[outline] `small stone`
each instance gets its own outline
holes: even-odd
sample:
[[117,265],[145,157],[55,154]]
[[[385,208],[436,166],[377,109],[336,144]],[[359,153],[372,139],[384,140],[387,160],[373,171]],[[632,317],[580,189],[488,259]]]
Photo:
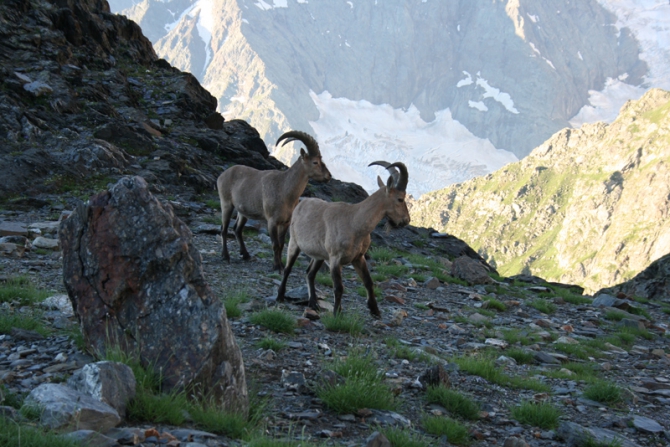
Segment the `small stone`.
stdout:
[[403,305],[405,304],[405,300],[397,296],[393,295],[385,295],[384,298],[384,300],[389,302],[401,305]]
[[565,336],[561,336],[555,341],[554,342],[554,343],[559,344],[559,343],[566,344],[570,344],[574,345],[575,344],[579,344],[579,341],[571,337]]
[[385,435],[379,432],[375,431],[367,438],[365,442],[366,442],[365,447],[392,447],[391,443],[385,436]]
[[505,441],[503,445],[503,447],[529,447],[529,446],[523,439],[515,437],[508,437]]
[[539,351],[534,353],[534,358],[540,362],[540,363],[553,364],[560,364],[560,361],[558,359],[551,355],[541,351]]
[[498,339],[492,338],[488,338],[485,340],[485,344],[486,344],[498,347],[502,349],[504,349],[509,345],[506,341]]
[[440,280],[434,277],[431,277],[429,278],[423,282],[423,286],[429,289],[433,290],[440,286]]
[[484,323],[489,321],[490,320],[486,317],[478,313],[474,313],[468,317],[469,320],[474,323]]

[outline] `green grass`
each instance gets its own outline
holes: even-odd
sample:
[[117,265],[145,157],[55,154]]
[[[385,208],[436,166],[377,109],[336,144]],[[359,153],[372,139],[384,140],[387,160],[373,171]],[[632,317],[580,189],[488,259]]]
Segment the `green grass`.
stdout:
[[239,308],[239,304],[248,302],[250,299],[247,291],[236,291],[228,295],[223,298],[223,301],[226,311],[227,318],[237,318],[241,316],[243,312]]
[[620,387],[610,382],[601,380],[596,380],[584,389],[583,396],[591,400],[610,405],[615,404],[622,401],[622,391]]
[[530,306],[541,312],[545,314],[553,314],[556,310],[556,306],[548,300],[539,298],[530,302]]
[[633,327],[620,327],[618,334],[619,336],[624,335],[629,335],[643,338],[647,340],[652,340],[656,337],[653,334],[645,329],[641,329]]
[[259,325],[278,333],[285,333],[292,334],[296,326],[295,318],[286,312],[279,310],[265,309],[265,310],[252,314],[250,320],[252,324]]
[[535,334],[528,334],[523,331],[519,329],[503,329],[502,331],[503,339],[511,345],[518,343],[524,346],[530,345],[537,342],[542,338]]
[[413,303],[413,307],[420,310],[430,310],[430,307],[425,304],[421,303]]
[[334,364],[333,370],[344,378],[344,383],[332,384],[327,383],[317,386],[316,393],[327,407],[339,414],[352,413],[362,408],[381,409],[393,410],[397,405],[393,394],[383,380],[383,375],[378,372],[371,357],[353,352],[343,361],[339,361]]
[[24,395],[15,393],[9,390],[4,384],[0,384],[0,395],[4,396],[4,400],[0,402],[0,405],[12,407],[18,410],[22,407],[25,396]]
[[568,380],[586,381],[587,382],[593,381],[597,376],[597,372],[594,367],[594,363],[585,363],[569,362],[561,365],[563,368],[573,372],[575,374],[570,374],[557,370],[551,370],[543,372],[542,374],[548,377],[559,379]]
[[583,360],[587,360],[592,357],[593,358],[599,358],[603,356],[602,352],[584,343],[575,344],[561,343],[553,344],[554,349],[563,353],[570,356]]
[[475,420],[479,419],[479,414],[480,406],[474,401],[463,394],[453,390],[445,388],[444,386],[429,386],[425,394],[426,400],[430,403],[435,403],[440,405],[446,409],[452,416],[457,416],[469,420]]
[[620,447],[623,445],[623,441],[619,438],[615,438],[608,441],[599,441],[590,436],[579,446],[582,447]]
[[626,318],[626,314],[623,312],[615,310],[609,310],[605,313],[604,317],[605,319],[613,321],[620,321],[625,318]]
[[144,388],[139,388],[134,399],[129,402],[127,409],[127,416],[128,420],[140,422],[147,422],[157,424],[163,424],[180,425],[185,422],[185,415],[183,411],[188,406],[188,402],[185,392],[162,393],[157,394]]
[[0,282],[0,302],[8,302],[17,301],[21,306],[32,305],[43,301],[48,297],[52,295],[52,293],[46,290],[36,288],[33,283],[33,279],[23,276],[11,277],[4,282]]
[[270,349],[277,352],[287,347],[287,343],[270,337],[265,337],[257,342],[256,345],[258,347],[266,350]]
[[[356,292],[359,296],[363,297],[367,297],[367,292],[364,286],[360,286],[356,288]],[[379,298],[383,296],[382,291],[379,287],[374,287],[374,291],[375,297]]]
[[392,276],[393,277],[401,277],[408,273],[409,270],[408,267],[400,264],[382,264],[374,266],[375,273],[383,275],[386,277]]
[[202,221],[209,224],[221,226],[222,224],[221,216],[216,214],[214,215],[203,216]]
[[225,435],[235,439],[242,438],[248,434],[255,424],[243,415],[228,412],[213,403],[199,404],[189,405],[188,412],[196,424],[202,429],[206,431]]
[[[422,419],[422,424],[425,430],[429,433],[436,436],[446,436],[450,444],[459,445],[470,445],[470,438],[468,430],[466,426],[455,420],[448,418],[437,416],[429,416]],[[395,447],[395,443],[391,445]]]
[[333,288],[333,283],[331,275],[326,273],[320,272],[316,274],[315,281],[315,282],[321,285]]
[[220,205],[220,200],[218,199],[208,199],[204,201],[205,205],[206,205],[210,208],[220,211],[221,210]]
[[482,355],[460,356],[452,358],[453,362],[459,365],[460,369],[468,374],[480,376],[490,382],[503,386],[508,386],[518,389],[529,389],[537,391],[550,391],[550,386],[537,380],[515,376],[511,377],[506,374],[499,368],[495,364],[494,358],[489,354]]
[[486,308],[490,309],[494,309],[500,312],[504,312],[507,308],[506,308],[505,304],[498,300],[493,298],[488,299],[483,302],[488,303]]
[[431,362],[431,358],[426,353],[418,351],[414,349],[409,346],[402,344],[396,339],[392,338],[386,338],[385,343],[390,349],[393,357],[397,358],[404,359],[411,361],[421,361],[429,363]]
[[398,255],[395,251],[385,247],[375,247],[368,251],[369,254],[372,259],[378,262],[389,262]]
[[435,445],[430,438],[410,430],[409,429],[405,430],[393,427],[386,428],[379,428],[378,431],[385,435],[392,447],[427,447]]
[[524,401],[520,405],[513,408],[511,412],[512,417],[521,423],[545,429],[553,429],[557,427],[559,418],[561,415],[561,411],[551,403],[537,403],[528,401]]
[[7,334],[11,333],[12,328],[15,328],[34,331],[44,336],[48,336],[51,332],[39,317],[39,312],[22,313],[14,312],[8,312],[4,311],[0,316],[0,334]]
[[321,317],[321,322],[323,323],[327,330],[335,332],[348,333],[352,335],[356,335],[361,333],[364,327],[364,323],[362,319],[359,315],[352,313],[350,314],[342,312],[336,315],[330,313],[326,314]]
[[519,364],[530,364],[534,362],[534,354],[524,349],[516,348],[511,348],[504,352],[505,356],[512,358]]
[[21,423],[17,423],[0,415],[0,446],[35,447],[42,447],[46,446],[53,447],[81,447],[81,444],[63,437],[56,433]]

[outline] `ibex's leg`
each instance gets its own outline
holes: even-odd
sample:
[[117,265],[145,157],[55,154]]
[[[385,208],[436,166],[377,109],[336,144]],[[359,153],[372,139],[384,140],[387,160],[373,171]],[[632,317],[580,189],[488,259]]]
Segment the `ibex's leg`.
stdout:
[[341,267],[338,261],[334,262],[331,258],[330,263],[331,277],[333,281],[334,293],[335,298],[334,305],[334,314],[338,314],[341,310],[341,300],[343,292],[342,274]]
[[308,306],[314,310],[320,310],[318,305],[315,287],[315,278],[317,273],[323,264],[325,260],[318,260],[312,259],[309,266],[307,273],[307,281],[309,300]]
[[367,304],[371,314],[376,318],[380,318],[381,316],[374,293],[374,284],[368,269],[364,255],[360,255],[352,261],[352,263],[357,273],[363,282],[367,295]]
[[283,226],[275,222],[269,222],[268,224],[269,234],[272,242],[273,254],[273,271],[277,271],[280,273],[282,273],[284,269],[281,258],[284,243],[283,242],[286,232],[283,228]]
[[238,212],[237,220],[235,227],[235,235],[240,248],[240,254],[244,260],[249,260],[250,256],[247,250],[243,240],[243,230],[246,223],[248,219],[244,216],[243,216]]
[[289,244],[287,256],[287,264],[284,270],[281,284],[280,284],[276,300],[278,302],[283,302],[285,298],[285,294],[287,281],[292,269],[292,268],[300,253],[300,249],[297,245]]
[[227,245],[227,234],[231,216],[234,208],[232,204],[222,204],[222,230],[221,234],[222,238],[222,257],[225,261],[230,262],[230,258]]

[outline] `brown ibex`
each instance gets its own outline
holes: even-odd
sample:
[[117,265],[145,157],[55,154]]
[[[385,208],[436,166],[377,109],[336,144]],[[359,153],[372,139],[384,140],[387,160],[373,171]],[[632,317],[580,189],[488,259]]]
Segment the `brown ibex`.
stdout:
[[226,170],[219,176],[217,183],[222,215],[222,237],[223,241],[222,256],[226,261],[230,262],[227,244],[227,232],[233,209],[237,209],[238,217],[235,225],[234,232],[239,245],[241,257],[247,261],[250,257],[243,240],[243,228],[248,219],[266,220],[274,254],[273,270],[283,271],[281,255],[292,214],[309,180],[325,182],[331,180],[331,175],[322,159],[318,144],[314,138],[304,132],[296,131],[288,131],[278,138],[276,145],[285,140],[282,145],[295,140],[301,141],[308,150],[301,149],[300,158],[286,171],[272,170],[261,171],[247,166],[237,165]]
[[392,174],[385,185],[378,175],[379,190],[360,203],[350,204],[339,202],[333,203],[314,198],[303,199],[294,210],[290,231],[290,238],[287,255],[287,263],[277,297],[277,302],[283,302],[287,281],[294,263],[302,250],[312,259],[307,271],[309,307],[318,310],[314,281],[317,273],[324,261],[328,261],[334,286],[334,313],[340,313],[343,289],[341,268],[351,262],[364,285],[367,292],[367,305],[373,317],[380,318],[380,313],[374,293],[373,282],[366,263],[365,254],[371,243],[370,234],[382,218],[386,217],[391,225],[397,227],[406,226],[411,220],[405,200],[408,175],[406,166],[401,161],[392,164],[382,161],[375,161],[368,166],[379,165],[384,167]]

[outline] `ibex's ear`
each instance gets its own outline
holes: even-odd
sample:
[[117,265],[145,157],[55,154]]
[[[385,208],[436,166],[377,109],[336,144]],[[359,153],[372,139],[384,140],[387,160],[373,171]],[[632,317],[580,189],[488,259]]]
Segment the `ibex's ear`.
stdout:
[[300,158],[303,159],[305,158],[307,154],[306,153],[304,149],[302,148],[301,147],[300,154]]
[[382,180],[380,176],[377,176],[377,182],[379,187],[381,188],[385,187],[385,185]]

